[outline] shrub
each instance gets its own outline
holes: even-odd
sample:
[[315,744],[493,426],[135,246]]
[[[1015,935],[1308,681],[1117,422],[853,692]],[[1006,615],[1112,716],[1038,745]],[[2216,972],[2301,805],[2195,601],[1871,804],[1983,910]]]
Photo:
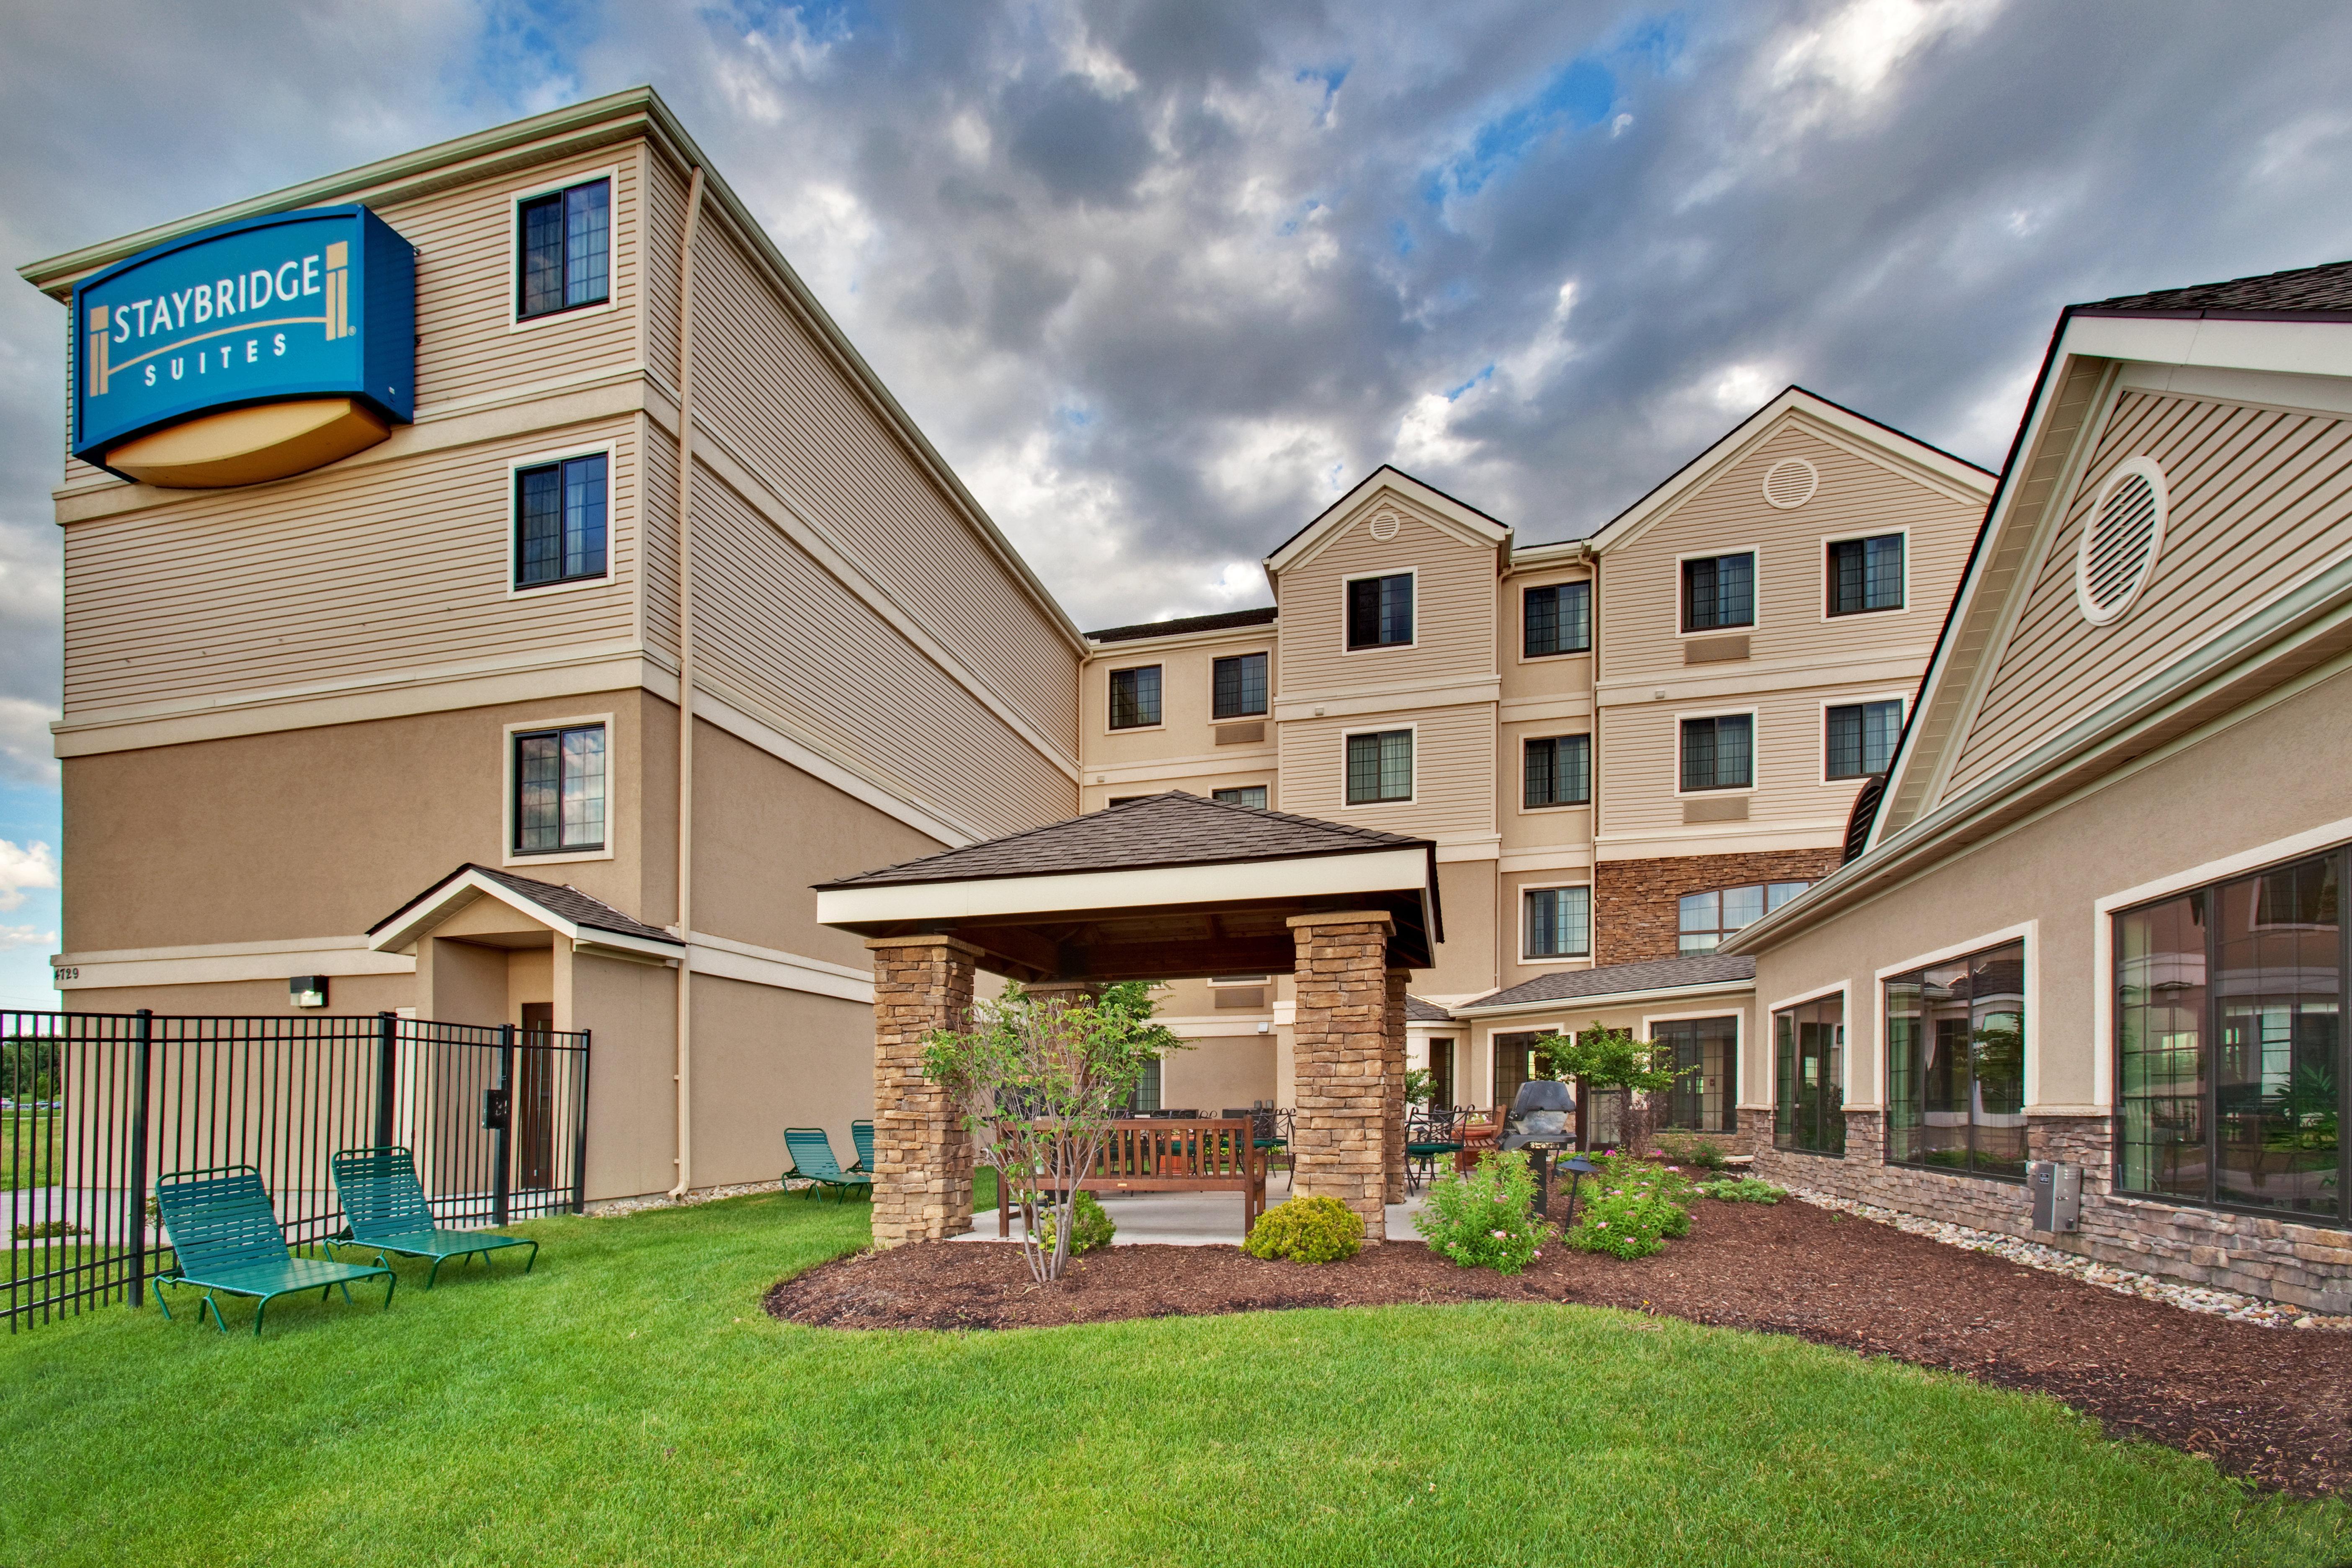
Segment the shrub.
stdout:
[[1528,1212],[1535,1192],[1535,1178],[1524,1152],[1485,1153],[1474,1170],[1449,1176],[1433,1185],[1427,1205],[1415,1218],[1415,1226],[1433,1249],[1460,1267],[1484,1267],[1506,1274],[1518,1274],[1557,1232],[1556,1227]]
[[[1116,1225],[1091,1192],[1078,1191],[1071,1208],[1073,1219],[1068,1256],[1076,1256],[1109,1246],[1115,1234]],[[1055,1206],[1045,1205],[1039,1212],[1039,1246],[1050,1252],[1055,1246]]]
[[88,1230],[61,1218],[16,1225],[13,1228],[14,1238],[19,1241],[87,1235]]
[[1255,1258],[1321,1264],[1353,1257],[1361,1247],[1365,1229],[1362,1218],[1336,1198],[1326,1196],[1293,1197],[1266,1210],[1253,1226],[1243,1249]]
[[1748,1177],[1714,1181],[1703,1184],[1696,1189],[1702,1195],[1721,1201],[1775,1205],[1786,1195],[1786,1190],[1763,1181]]
[[1669,1137],[1660,1140],[1660,1147],[1668,1163],[1717,1173],[1724,1168],[1726,1154],[1721,1146],[1703,1138]]
[[1622,1258],[1639,1258],[1663,1250],[1664,1237],[1687,1232],[1688,1214],[1678,1205],[1651,1193],[1618,1188],[1598,1194],[1580,1207],[1577,1222],[1565,1237],[1570,1245],[1583,1251],[1605,1253]]

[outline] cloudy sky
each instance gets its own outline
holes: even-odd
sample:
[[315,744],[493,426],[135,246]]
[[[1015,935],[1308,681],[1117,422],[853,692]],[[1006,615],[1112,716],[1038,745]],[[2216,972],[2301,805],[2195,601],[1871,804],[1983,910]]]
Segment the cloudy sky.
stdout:
[[[1083,625],[1265,603],[1259,557],[1372,466],[1392,460],[1542,541],[1589,531],[1791,380],[1989,466],[2000,462],[2056,310],[2066,301],[2352,258],[2352,6],[2144,0],[1700,0],[1687,5],[1248,0],[805,5],[322,0],[299,5],[7,0],[0,7],[0,247],[12,265],[622,86],[653,81],[873,363]],[[45,724],[56,714],[61,591],[49,500],[61,448],[63,310],[22,285],[0,291],[0,1005],[41,1005],[57,923],[58,800]]]

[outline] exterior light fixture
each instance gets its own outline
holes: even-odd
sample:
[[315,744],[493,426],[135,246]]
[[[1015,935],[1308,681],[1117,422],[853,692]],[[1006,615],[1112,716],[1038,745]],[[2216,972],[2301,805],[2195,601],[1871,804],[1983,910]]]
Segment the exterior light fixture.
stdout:
[[289,978],[290,1004],[296,1007],[323,1008],[328,1005],[329,979],[326,975],[297,975]]

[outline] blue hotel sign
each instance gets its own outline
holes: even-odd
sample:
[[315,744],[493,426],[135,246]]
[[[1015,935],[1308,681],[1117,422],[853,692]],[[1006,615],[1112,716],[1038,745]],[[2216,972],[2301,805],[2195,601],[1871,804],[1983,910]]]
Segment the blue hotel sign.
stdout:
[[78,286],[74,300],[76,355],[71,446],[76,456],[103,468],[107,451],[144,434],[216,411],[296,400],[346,397],[364,405],[387,423],[412,421],[415,388],[415,253],[409,244],[367,208],[354,204],[235,221],[171,242],[109,268]]

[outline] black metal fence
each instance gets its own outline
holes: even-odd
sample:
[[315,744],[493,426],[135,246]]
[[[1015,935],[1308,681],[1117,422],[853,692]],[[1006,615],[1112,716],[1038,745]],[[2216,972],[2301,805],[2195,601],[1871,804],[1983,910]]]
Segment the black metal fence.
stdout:
[[291,1243],[314,1243],[335,1237],[345,1223],[328,1171],[331,1155],[348,1147],[408,1146],[438,1222],[457,1227],[493,1226],[536,1215],[580,1211],[584,1173],[589,1035],[530,1027],[464,1026],[377,1016],[233,1017],[0,1011],[0,1221],[9,1243],[0,1308],[10,1331],[119,1299],[137,1306],[171,1250],[152,1204],[155,1181],[171,1173],[243,1163],[258,1168]]

